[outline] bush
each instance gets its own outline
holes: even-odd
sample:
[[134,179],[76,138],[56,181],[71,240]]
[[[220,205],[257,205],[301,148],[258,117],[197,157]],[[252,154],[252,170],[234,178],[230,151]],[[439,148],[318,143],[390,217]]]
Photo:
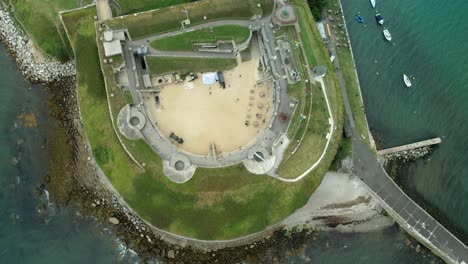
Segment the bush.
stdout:
[[328,0],[307,0],[308,4],[313,15],[316,21],[320,21],[322,18],[322,12],[324,8],[328,3]]

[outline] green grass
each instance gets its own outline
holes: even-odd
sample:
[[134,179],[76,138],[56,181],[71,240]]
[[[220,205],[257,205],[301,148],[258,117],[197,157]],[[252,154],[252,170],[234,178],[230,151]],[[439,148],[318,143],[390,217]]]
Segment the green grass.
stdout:
[[342,140],[336,156],[331,166],[331,169],[336,171],[341,165],[341,161],[347,157],[349,156],[350,158],[352,155],[352,142],[350,138],[343,138],[343,140]]
[[[200,239],[227,239],[237,237],[261,230],[281,220],[306,203],[307,199],[320,183],[323,176],[330,166],[338,146],[334,140],[323,162],[307,178],[297,183],[283,183],[267,176],[252,175],[241,165],[215,169],[198,168],[193,178],[184,184],[176,184],[170,181],[163,175],[161,160],[143,140],[131,141],[123,138],[124,144],[139,162],[147,164],[144,171],[140,170],[126,154],[118,140],[111,123],[106,96],[106,90],[116,95],[109,100],[115,118],[118,109],[126,103],[124,93],[119,93],[110,73],[111,64],[102,64],[103,76],[101,69],[93,19],[96,10],[92,8],[83,11],[68,13],[63,16],[75,54],[77,66],[77,91],[84,127],[90,142],[93,153],[104,173],[129,205],[143,218],[157,227],[175,233]],[[104,77],[108,85],[107,89],[104,84]],[[99,48],[102,54],[102,47],[99,43]],[[335,100],[334,107],[338,107]]]
[[64,0],[44,0],[36,1],[14,0],[0,0],[2,2],[9,4],[10,10],[14,10],[13,13],[17,21],[34,40],[37,47],[44,53],[61,61],[66,61],[72,56],[72,52],[62,25],[59,19],[59,11],[76,8],[76,1]]
[[148,65],[151,75],[156,75],[164,73],[177,72],[183,74],[193,72],[207,72],[219,70],[228,70],[234,68],[237,64],[236,59],[212,58],[189,58],[155,57],[151,57],[147,56]]
[[124,61],[123,57],[120,53],[119,55],[115,55],[109,58],[107,58],[107,60],[112,59],[111,65],[115,68],[117,68],[121,66],[122,66],[122,65]]
[[181,28],[181,21],[186,19],[186,14],[182,10],[188,11],[188,16],[191,21],[191,25],[214,20],[233,18],[242,19],[250,19],[257,11],[257,2],[266,8],[271,8],[273,0],[245,0],[241,1],[235,0],[202,0],[196,2],[183,5],[172,6],[168,8],[160,9],[138,14],[137,16],[129,15],[122,18],[115,18],[107,22],[111,28],[128,28],[130,34],[133,39],[137,39],[154,34],[165,32]]
[[[161,1],[149,0],[117,0],[121,8],[123,14],[128,14],[145,11],[177,5],[184,4],[192,2],[195,2],[195,0],[165,0]],[[264,4],[264,13],[271,13],[273,6],[273,1],[267,2],[257,0],[258,3]]]
[[124,91],[123,92],[123,93],[126,104],[132,104],[134,103],[132,95],[130,91],[126,90]]
[[189,32],[153,41],[150,45],[154,48],[159,50],[168,51],[193,51],[193,44],[198,43],[215,43],[219,40],[233,40],[236,44],[240,44],[246,42],[250,35],[250,30],[245,27],[234,25],[225,25],[227,26],[214,27],[212,30],[208,29],[202,29]]
[[[328,112],[323,94],[319,89],[318,86],[313,86],[312,107],[311,118],[307,127],[307,120],[303,120],[296,134],[285,153],[285,157],[287,158],[280,166],[277,171],[277,174],[285,178],[294,178],[300,175],[316,162],[324,150],[327,139],[325,137],[329,128],[328,119]],[[290,154],[297,145],[297,140],[300,140],[304,133],[305,134],[299,147],[293,155],[289,157]],[[307,115],[310,108],[310,95],[307,99],[308,104],[306,104],[305,110]]]
[[[294,133],[287,133],[294,135],[293,141],[286,151],[285,156],[286,160],[281,164],[277,171],[280,176],[288,178],[295,178],[316,162],[323,151],[326,141],[325,135],[328,129],[328,112],[321,88],[314,85],[312,88],[312,108],[311,119],[308,128],[303,121]],[[305,53],[310,66],[323,65],[327,67],[328,73],[324,79],[333,115],[337,129],[334,133],[330,143],[329,148],[322,162],[333,159],[341,140],[341,133],[337,132],[342,130],[343,124],[343,110],[342,101],[337,78],[335,74],[334,69],[329,60],[327,51],[315,26],[315,23],[309,8],[304,0],[296,0],[295,3],[301,30],[300,35],[303,42]],[[287,158],[297,144],[296,140],[301,137],[303,133],[306,133],[303,140],[294,155]]]
[[302,117],[303,112],[305,107],[304,103],[304,99],[302,99],[297,102],[295,110],[290,122],[291,122],[288,129],[287,134],[289,139],[293,138],[296,134],[301,124],[305,121]]

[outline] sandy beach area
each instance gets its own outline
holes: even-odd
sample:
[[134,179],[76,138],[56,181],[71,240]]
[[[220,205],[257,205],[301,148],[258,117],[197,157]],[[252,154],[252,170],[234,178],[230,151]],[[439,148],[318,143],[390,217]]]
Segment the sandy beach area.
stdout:
[[259,77],[257,73],[258,59],[254,59],[242,63],[233,69],[224,73],[226,88],[222,88],[219,81],[212,85],[203,85],[200,72],[200,78],[192,82],[179,83],[167,85],[161,89],[160,98],[160,107],[157,106],[154,96],[145,96],[145,103],[150,119],[169,140],[169,134],[174,133],[185,140],[183,144],[173,143],[182,149],[196,155],[209,155],[211,151],[211,143],[215,144],[218,155],[238,150],[253,140],[267,122],[270,108],[272,104],[270,100],[270,91],[267,83],[257,84]]
[[319,228],[322,230],[335,230],[343,232],[366,232],[381,229],[393,225],[394,221],[391,217],[382,215],[383,208],[372,199],[363,183],[357,178],[343,173],[331,172],[327,172],[321,184],[308,200],[307,204],[283,221],[286,228],[301,227],[305,224],[310,228]]

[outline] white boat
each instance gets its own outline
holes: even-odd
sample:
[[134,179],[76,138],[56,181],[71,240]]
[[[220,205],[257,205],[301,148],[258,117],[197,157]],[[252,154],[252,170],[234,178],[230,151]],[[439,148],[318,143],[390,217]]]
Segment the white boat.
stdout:
[[376,0],[370,0],[372,7],[375,8],[376,4]]
[[392,39],[390,32],[389,33],[388,29],[384,29],[383,32],[384,36],[387,41],[391,41]]
[[407,87],[411,87],[412,83],[411,85],[411,81],[410,78],[405,74],[404,73],[403,78],[404,82]]
[[381,15],[382,14],[377,13],[379,14],[376,14],[375,19],[376,17],[376,20],[379,25],[383,25],[384,21]]

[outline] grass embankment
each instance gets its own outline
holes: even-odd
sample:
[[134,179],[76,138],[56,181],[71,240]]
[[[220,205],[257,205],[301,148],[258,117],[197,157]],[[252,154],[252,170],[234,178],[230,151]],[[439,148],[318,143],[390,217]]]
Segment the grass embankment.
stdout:
[[[122,14],[128,14],[145,11],[159,8],[163,8],[197,1],[195,0],[166,0],[162,1],[148,0],[117,0],[121,8]],[[263,11],[270,14],[273,7],[273,0],[271,0],[270,3],[266,3]],[[264,3],[263,1],[256,1],[259,3]]]
[[[34,40],[36,45],[42,52],[55,58],[61,61],[65,61],[72,57],[72,52],[62,25],[59,19],[59,11],[75,8],[77,8],[76,1],[64,0],[45,0],[35,1],[13,0],[0,0],[9,6],[12,11],[16,19],[23,28]],[[87,0],[82,4],[88,4],[92,2],[92,0]]]
[[246,42],[250,34],[250,30],[245,27],[234,25],[229,25],[225,26],[214,27],[211,31],[209,28],[197,30],[161,39],[153,41],[150,45],[154,48],[159,50],[168,51],[193,51],[193,45],[196,43],[215,43],[220,40],[233,40],[236,44],[240,44]]
[[[312,107],[311,118],[308,126],[306,127],[305,120],[301,122],[296,131],[294,140],[297,141],[298,135],[304,134],[301,144],[293,156],[287,156],[295,147],[295,142],[293,141],[285,154],[287,159],[281,164],[277,171],[280,176],[287,178],[294,178],[300,175],[316,162],[322,153],[326,142],[325,136],[329,128],[328,121],[328,111],[323,93],[318,85],[312,86]],[[332,109],[332,113],[337,131],[341,131],[343,126],[343,108],[339,85],[334,69],[329,60],[327,51],[322,41],[318,31],[315,27],[315,23],[309,8],[304,0],[296,0],[295,3],[301,30],[300,35],[310,67],[317,65],[323,65],[327,67],[328,72],[324,79],[327,93]],[[321,163],[330,164],[336,153],[342,137],[341,133],[334,131],[329,147]],[[321,170],[320,167],[315,170]]]
[[[360,89],[355,70],[351,50],[342,46],[341,48],[336,48],[337,57],[340,63],[340,69],[346,84],[346,88],[351,108],[354,118],[356,127],[360,134],[365,137],[366,142],[370,147],[370,143],[368,126],[360,93]],[[329,0],[327,8],[328,9],[339,11],[339,0]],[[336,25],[344,25],[345,23],[341,16],[336,16],[335,19],[332,23]],[[340,42],[341,44],[348,43],[346,33],[343,34],[339,33]],[[333,31],[337,31],[335,35],[340,31],[331,29]]]
[[148,65],[151,75],[156,75],[165,73],[178,72],[182,74],[193,72],[207,72],[219,70],[228,70],[234,68],[237,64],[236,59],[212,58],[183,58],[161,57],[149,57],[148,55],[147,59],[149,66]]
[[352,153],[352,145],[351,138],[345,138],[342,140],[335,158],[331,165],[330,169],[335,171],[339,169],[341,166],[341,161],[347,157],[351,157]]
[[[306,203],[309,196],[316,188],[328,168],[331,161],[325,162],[305,180],[294,184],[283,183],[270,177],[253,175],[247,172],[243,165],[237,165],[225,168],[215,169],[199,168],[193,178],[185,184],[176,184],[170,181],[163,175],[161,159],[142,140],[136,141],[125,140],[126,146],[140,163],[146,162],[145,171],[140,171],[125,153],[116,136],[109,117],[104,83],[99,63],[93,20],[95,8],[82,11],[65,14],[64,19],[76,57],[77,69],[77,89],[84,127],[91,144],[92,151],[102,169],[117,190],[137,213],[156,227],[182,235],[203,239],[228,239],[259,231],[284,218]],[[122,105],[124,100],[122,93],[116,93],[111,100],[111,107]],[[117,91],[109,81],[109,91]],[[109,64],[103,64],[103,70],[107,73]]]
[[201,0],[196,2],[183,5],[172,6],[168,8],[154,10],[139,14],[137,16],[129,15],[122,18],[116,18],[108,21],[108,25],[112,28],[128,28],[130,34],[133,39],[136,39],[154,34],[165,32],[181,28],[181,21],[186,19],[186,13],[181,10],[188,11],[188,16],[192,24],[196,24],[209,21],[223,19],[248,19],[259,12],[257,5],[259,2],[263,7],[262,9],[265,14],[267,9],[271,11],[273,4],[273,0],[245,0],[241,1],[237,0]]

